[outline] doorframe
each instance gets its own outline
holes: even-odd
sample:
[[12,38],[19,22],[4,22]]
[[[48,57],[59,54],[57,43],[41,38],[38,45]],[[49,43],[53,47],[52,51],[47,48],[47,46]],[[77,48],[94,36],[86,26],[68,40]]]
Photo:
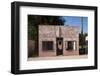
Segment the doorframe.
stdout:
[[[59,55],[63,55],[63,41],[63,37],[56,37],[56,55],[58,56]],[[59,40],[61,40],[62,42],[62,49],[60,50],[58,50],[57,45],[58,47],[57,42]]]

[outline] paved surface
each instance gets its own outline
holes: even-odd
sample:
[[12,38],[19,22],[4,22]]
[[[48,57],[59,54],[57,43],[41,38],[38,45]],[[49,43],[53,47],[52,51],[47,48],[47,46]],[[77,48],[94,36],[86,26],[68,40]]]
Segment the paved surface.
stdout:
[[57,60],[61,59],[59,60],[64,59],[79,59],[88,58],[88,55],[81,55],[77,56],[61,56],[49,57],[40,57],[28,58],[28,61],[39,60]]

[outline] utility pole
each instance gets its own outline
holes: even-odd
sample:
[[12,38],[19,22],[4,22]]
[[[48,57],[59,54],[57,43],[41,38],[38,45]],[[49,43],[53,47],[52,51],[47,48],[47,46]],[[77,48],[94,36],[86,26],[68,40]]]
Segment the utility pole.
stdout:
[[81,34],[82,40],[81,38],[82,45],[81,43],[82,46],[81,46],[83,50],[83,48],[84,43],[83,45],[84,42],[83,31],[83,17],[81,17]]
[[81,33],[83,36],[83,17],[81,17]]

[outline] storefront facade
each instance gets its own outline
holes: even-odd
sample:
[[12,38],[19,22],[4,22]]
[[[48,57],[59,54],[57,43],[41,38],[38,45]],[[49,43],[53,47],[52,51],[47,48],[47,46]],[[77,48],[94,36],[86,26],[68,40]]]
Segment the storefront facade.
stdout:
[[50,25],[39,25],[38,30],[38,48],[39,52],[38,52],[40,57],[51,56],[57,56],[61,55],[64,56],[75,55],[79,55],[79,27],[73,26],[66,26]]

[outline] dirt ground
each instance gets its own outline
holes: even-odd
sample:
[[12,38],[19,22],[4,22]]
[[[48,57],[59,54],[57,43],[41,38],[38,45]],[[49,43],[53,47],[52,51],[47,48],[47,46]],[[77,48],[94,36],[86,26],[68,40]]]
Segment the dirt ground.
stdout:
[[77,55],[73,56],[64,56],[60,55],[62,56],[49,57],[38,57],[28,58],[28,61],[31,61],[36,60],[34,61],[41,60],[58,60],[61,59],[59,60],[64,59],[81,59],[88,58],[88,55],[83,55],[75,56]]

